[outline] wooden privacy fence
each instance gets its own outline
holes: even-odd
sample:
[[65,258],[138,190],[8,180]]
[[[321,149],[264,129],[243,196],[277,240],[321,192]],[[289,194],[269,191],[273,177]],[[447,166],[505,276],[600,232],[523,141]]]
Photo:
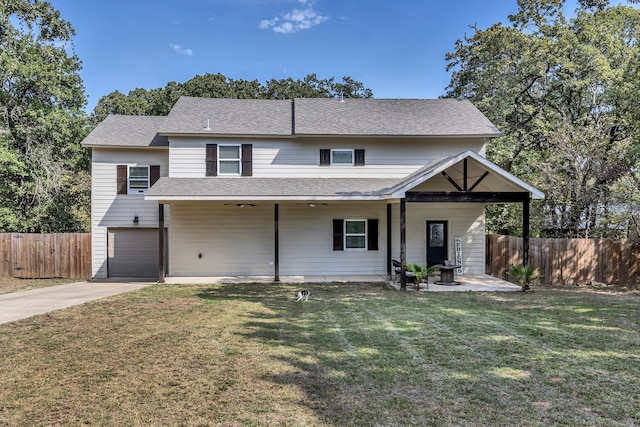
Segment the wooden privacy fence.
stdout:
[[[537,274],[542,275],[541,282],[550,285],[583,285],[592,282],[611,284],[630,284],[640,282],[640,241],[629,239],[567,239],[531,238],[529,248],[529,265],[537,269]],[[512,264],[522,264],[523,239],[518,237],[495,235],[486,235],[486,273],[498,278],[507,279],[508,268]]]
[[91,233],[20,234],[16,233],[0,233],[0,276],[9,276],[19,278],[74,278],[91,279]]

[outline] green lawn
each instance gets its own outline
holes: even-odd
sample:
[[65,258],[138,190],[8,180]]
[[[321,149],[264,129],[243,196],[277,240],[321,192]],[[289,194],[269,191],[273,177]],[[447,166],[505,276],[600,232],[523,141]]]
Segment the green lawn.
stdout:
[[9,293],[19,291],[24,291],[33,289],[59,285],[74,282],[83,281],[83,279],[68,279],[64,278],[44,279],[24,279],[0,276],[0,294]]
[[410,425],[571,425],[625,426],[640,425],[640,297],[636,294],[607,294],[590,291],[541,289],[531,293],[422,293],[393,291],[380,284],[310,284],[311,296],[307,302],[294,302],[294,286],[248,284],[197,286],[161,285],[9,324],[0,325],[0,426],[65,425],[301,425],[339,426]]

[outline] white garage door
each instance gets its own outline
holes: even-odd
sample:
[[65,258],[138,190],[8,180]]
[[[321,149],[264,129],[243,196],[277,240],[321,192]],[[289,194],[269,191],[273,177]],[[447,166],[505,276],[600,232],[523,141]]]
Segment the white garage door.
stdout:
[[[159,254],[158,250],[159,244],[158,233],[158,229],[142,229],[110,228],[108,234],[108,277],[158,278]],[[166,247],[166,235],[165,237],[165,249]]]

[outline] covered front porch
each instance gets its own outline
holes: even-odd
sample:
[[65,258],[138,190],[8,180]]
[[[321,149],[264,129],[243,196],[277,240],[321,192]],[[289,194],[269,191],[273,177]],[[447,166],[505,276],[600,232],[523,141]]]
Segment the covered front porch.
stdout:
[[[452,259],[460,269],[460,275],[484,273],[484,205],[491,203],[523,203],[523,229],[528,230],[528,207],[530,198],[543,198],[542,193],[499,168],[475,152],[467,151],[432,163],[402,179],[376,178],[290,178],[252,177],[221,179],[197,178],[161,178],[146,194],[145,199],[158,201],[159,230],[164,230],[164,204],[171,206],[171,223],[169,229],[169,269],[165,278],[164,233],[159,232],[159,282],[184,283],[188,277],[203,277],[206,283],[219,280],[308,283],[346,281],[363,281],[361,274],[377,277],[372,281],[385,281],[392,273],[392,260],[399,260],[404,267],[408,262],[436,265]],[[433,223],[438,223],[444,233],[428,234]],[[431,241],[438,243],[443,252],[433,256],[429,251],[437,245]],[[399,283],[406,285],[403,273]],[[342,279],[350,274],[355,280]],[[523,260],[527,258],[525,245]]]

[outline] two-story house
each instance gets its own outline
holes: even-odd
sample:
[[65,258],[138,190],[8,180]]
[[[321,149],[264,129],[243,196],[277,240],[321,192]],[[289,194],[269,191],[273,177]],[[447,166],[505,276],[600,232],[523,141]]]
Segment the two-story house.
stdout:
[[485,143],[500,133],[468,100],[350,99],[241,100],[181,97],[166,117],[108,116],[82,143],[92,149],[92,204],[93,274],[95,278],[122,277],[209,276],[270,276],[276,280],[288,276],[389,275],[392,259],[431,265],[454,259],[463,274],[485,273],[485,205],[491,203],[523,203],[527,230],[529,200],[543,198],[544,194],[484,158]]

